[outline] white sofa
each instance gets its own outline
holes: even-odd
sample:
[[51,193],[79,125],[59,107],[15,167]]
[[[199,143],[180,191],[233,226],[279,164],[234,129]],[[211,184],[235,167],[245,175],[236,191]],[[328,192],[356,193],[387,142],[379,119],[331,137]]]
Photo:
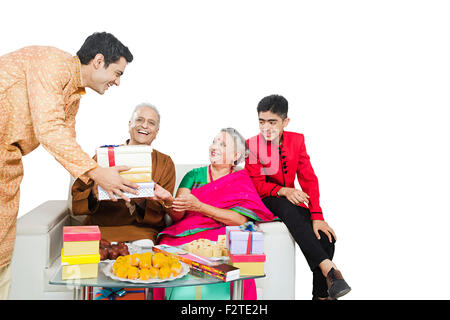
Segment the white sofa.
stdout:
[[[58,269],[60,265],[60,254],[62,246],[62,227],[68,225],[79,225],[84,218],[71,215],[71,206],[72,200],[69,189],[69,195],[67,200],[51,200],[43,203],[39,206],[18,219],[16,241],[11,265],[12,277],[9,299],[19,299],[54,300],[73,299],[73,289],[63,286],[49,285],[49,280]],[[256,280],[258,299],[267,300],[276,300],[281,299],[290,300],[295,298],[295,243],[283,222],[269,222],[259,224],[265,235],[264,248],[266,256],[265,271],[267,277]],[[202,165],[181,164],[176,166],[176,188],[187,171]]]

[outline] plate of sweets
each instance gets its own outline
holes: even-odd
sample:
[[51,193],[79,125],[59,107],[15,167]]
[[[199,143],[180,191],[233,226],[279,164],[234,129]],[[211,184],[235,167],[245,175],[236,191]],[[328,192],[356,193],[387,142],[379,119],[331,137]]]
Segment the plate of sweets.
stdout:
[[116,260],[108,262],[103,269],[104,274],[114,280],[127,282],[147,284],[148,283],[156,283],[175,280],[184,277],[190,270],[189,266],[185,263],[180,261],[175,257],[167,256],[162,253],[157,253],[145,252],[143,253],[135,253],[130,255],[118,256]]

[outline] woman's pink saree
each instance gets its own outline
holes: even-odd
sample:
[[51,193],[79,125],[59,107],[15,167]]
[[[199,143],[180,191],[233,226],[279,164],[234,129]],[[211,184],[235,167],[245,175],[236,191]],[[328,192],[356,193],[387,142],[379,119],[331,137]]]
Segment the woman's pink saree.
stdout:
[[[232,210],[246,216],[249,220],[257,222],[274,220],[275,216],[265,207],[260,198],[251,179],[246,170],[241,170],[225,176],[200,187],[192,189],[190,192],[202,202],[218,208],[227,209]],[[187,211],[182,219],[176,222],[172,225],[164,229],[158,236],[157,242],[161,244],[165,244],[177,246],[202,238],[217,241],[219,235],[224,235],[226,225],[206,216],[199,212]],[[253,280],[244,281],[244,300],[256,300],[256,289]],[[154,291],[154,298],[158,299],[158,293]]]

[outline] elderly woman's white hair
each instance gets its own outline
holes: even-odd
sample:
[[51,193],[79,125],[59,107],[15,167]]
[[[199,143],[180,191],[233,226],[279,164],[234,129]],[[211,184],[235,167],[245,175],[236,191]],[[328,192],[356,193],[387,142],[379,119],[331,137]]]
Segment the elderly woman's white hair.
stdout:
[[138,111],[142,108],[146,107],[151,109],[154,110],[158,117],[158,129],[160,125],[160,114],[157,108],[153,105],[149,103],[144,102],[136,106],[132,114],[130,120],[132,128],[134,126],[134,122],[136,118]]
[[240,155],[238,159],[234,162],[234,165],[236,165],[243,161],[248,155],[248,146],[245,139],[236,129],[229,127],[230,128],[225,128],[221,129],[221,132],[225,132],[227,133],[233,138],[235,147],[235,152],[239,153]]

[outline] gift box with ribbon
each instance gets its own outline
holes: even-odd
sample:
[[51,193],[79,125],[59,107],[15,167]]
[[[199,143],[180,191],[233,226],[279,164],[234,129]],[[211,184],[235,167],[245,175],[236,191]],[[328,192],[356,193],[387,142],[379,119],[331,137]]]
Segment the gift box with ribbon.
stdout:
[[99,227],[95,225],[88,225],[84,226],[63,226],[63,247],[61,250],[62,280],[75,279],[96,278],[98,274],[98,263],[100,262],[99,247],[99,242],[101,238],[101,235]]
[[248,223],[241,226],[227,226],[226,231],[227,247],[230,253],[235,255],[252,254],[263,254],[264,248],[264,234],[256,229],[256,225]]
[[[126,145],[122,146],[112,145],[108,145],[97,148],[97,162],[99,166],[103,167],[126,166],[130,167],[130,170],[120,172],[120,175],[126,179],[139,185],[138,194],[124,193],[130,198],[135,198],[152,197],[154,194],[154,184],[152,180],[152,147],[145,145]],[[99,185],[98,190],[99,200],[110,200],[109,196]]]
[[264,275],[264,266],[266,259],[265,254],[243,254],[239,255],[239,254],[234,255],[229,253],[230,260],[230,264],[235,267],[240,269],[240,274],[243,275],[257,276],[258,275]]
[[145,289],[137,288],[104,288],[95,294],[94,300],[146,300]]
[[63,247],[65,256],[88,255],[92,255],[99,254],[99,242],[101,238],[100,228],[96,225],[86,225],[84,226],[63,226]]

